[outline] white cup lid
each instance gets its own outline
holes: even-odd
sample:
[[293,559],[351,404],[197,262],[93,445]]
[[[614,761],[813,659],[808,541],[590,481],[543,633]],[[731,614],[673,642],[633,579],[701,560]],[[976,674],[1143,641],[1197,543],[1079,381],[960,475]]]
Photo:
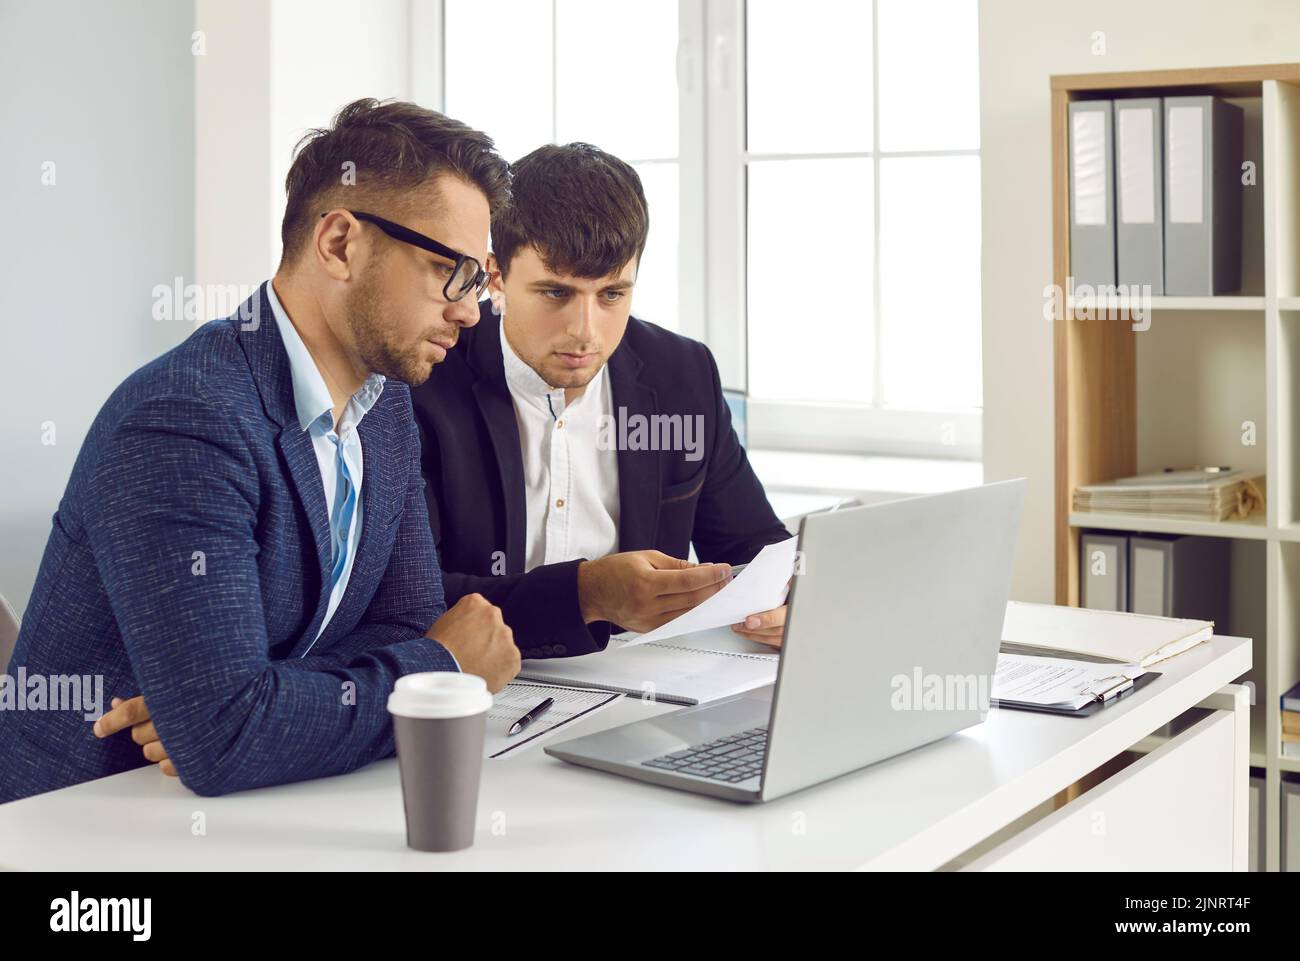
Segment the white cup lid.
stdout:
[[387,702],[389,712],[396,715],[415,718],[453,718],[473,715],[487,711],[493,703],[492,695],[488,692],[484,679],[476,675],[453,672],[426,672],[406,675],[399,678]]

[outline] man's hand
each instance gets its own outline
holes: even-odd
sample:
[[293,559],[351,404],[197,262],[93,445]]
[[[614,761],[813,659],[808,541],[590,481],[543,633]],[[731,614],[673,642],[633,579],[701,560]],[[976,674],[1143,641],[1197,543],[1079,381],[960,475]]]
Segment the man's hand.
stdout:
[[143,696],[139,696],[128,699],[112,698],[111,709],[96,721],[93,729],[96,737],[105,738],[130,726],[132,739],[141,746],[146,759],[154,763],[158,763],[163,774],[174,777],[179,776],[173,762],[168,757],[166,751],[151,720]]
[[478,675],[486,681],[489,691],[496,693],[514,678],[520,669],[521,661],[511,628],[504,623],[500,609],[478,594],[469,594],[462,598],[430,627],[426,636],[439,642],[452,653],[464,673]]
[[724,587],[730,577],[731,569],[729,564],[694,564],[651,549],[613,554],[595,561],[584,561],[578,567],[578,590],[582,616],[587,623],[604,620],[638,632],[650,631],[694,607]]
[[747,617],[745,621],[731,626],[733,631],[753,641],[777,648],[781,647],[787,612],[787,604],[774,609]]

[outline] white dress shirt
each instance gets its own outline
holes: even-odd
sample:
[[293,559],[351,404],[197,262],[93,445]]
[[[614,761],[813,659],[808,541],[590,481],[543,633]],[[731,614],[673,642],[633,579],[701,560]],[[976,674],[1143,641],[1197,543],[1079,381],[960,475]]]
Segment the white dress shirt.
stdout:
[[267,293],[289,362],[298,422],[303,430],[310,432],[323,484],[323,491],[331,528],[334,527],[338,481],[337,443],[357,491],[356,504],[348,530],[339,532],[345,556],[344,567],[330,595],[326,612],[313,644],[329,623],[346,590],[362,531],[363,503],[363,452],[357,426],[382,393],[385,380],[383,375],[372,373],[349,400],[340,417],[337,432],[334,423],[332,398],[316,363],[276,295],[272,282],[267,281]]
[[596,559],[618,550],[619,492],[617,449],[601,450],[597,442],[602,416],[613,417],[612,394],[607,370],[603,366],[579,397],[566,406],[564,388],[551,388],[511,347],[502,323],[500,333],[505,375],[518,425],[526,491],[527,523],[525,569],[582,558]]

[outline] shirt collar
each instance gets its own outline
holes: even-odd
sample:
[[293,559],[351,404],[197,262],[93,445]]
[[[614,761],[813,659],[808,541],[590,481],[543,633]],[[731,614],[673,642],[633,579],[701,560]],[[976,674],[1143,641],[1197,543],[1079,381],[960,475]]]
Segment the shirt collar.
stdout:
[[[512,396],[543,410],[548,410],[554,417],[565,409],[565,388],[553,388],[516,354],[506,335],[503,321],[498,326],[505,377]],[[602,388],[606,368],[602,365],[573,406],[580,404],[584,398],[599,393]]]
[[[333,402],[319,369],[276,294],[272,281],[266,283],[268,297],[289,361],[296,412],[301,429],[307,430],[318,420],[328,430],[333,428]],[[356,407],[354,420],[357,424],[378,399],[382,392],[385,380],[383,375],[371,373],[349,402]]]

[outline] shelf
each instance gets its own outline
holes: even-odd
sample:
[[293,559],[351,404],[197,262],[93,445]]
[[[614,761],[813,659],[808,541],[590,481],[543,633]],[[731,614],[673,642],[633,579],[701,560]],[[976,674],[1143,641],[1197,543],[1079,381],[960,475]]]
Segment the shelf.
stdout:
[[1091,91],[1111,95],[1117,90],[1139,91],[1147,96],[1155,96],[1181,88],[1194,87],[1198,92],[1207,91],[1219,96],[1258,96],[1263,82],[1274,80],[1294,82],[1300,79],[1300,63],[1256,64],[1241,66],[1173,69],[1056,75],[1050,78],[1051,89],[1055,91],[1084,92]]
[[[1153,515],[1103,513],[1099,512],[1070,512],[1069,517],[1070,527],[1157,533],[1238,538],[1264,540],[1268,538],[1269,531],[1263,514],[1257,514],[1245,520],[1211,522]],[[1296,528],[1295,539],[1300,541],[1300,528]]]
[[1262,296],[1252,296],[1224,295],[1226,296],[1194,297],[1164,296],[1151,298],[1152,309],[1163,310],[1210,311],[1241,311],[1264,310],[1266,299]]
[[[1243,195],[1240,293],[1211,297],[1139,296],[1137,289],[1107,303],[1104,290],[1070,289],[1071,307],[1120,322],[1053,324],[1055,478],[1056,602],[1078,604],[1082,529],[1227,538],[1231,566],[1228,624],[1234,634],[1253,637],[1253,667],[1246,677],[1257,688],[1250,714],[1250,762],[1275,790],[1279,773],[1300,779],[1300,757],[1286,758],[1268,734],[1279,697],[1300,672],[1300,325],[1300,63],[1227,68],[1052,77],[1052,280],[1062,292],[1070,282],[1069,107],[1071,100],[1210,93],[1232,99],[1243,112],[1243,154],[1259,162],[1260,188]],[[1209,522],[1176,517],[1075,511],[1073,497],[1080,485],[1157,471],[1166,464],[1232,464],[1267,476],[1269,509],[1243,521]],[[1266,864],[1278,869],[1283,825],[1277,803],[1268,804],[1259,827]],[[1148,751],[1162,742],[1149,736],[1134,748]],[[1253,447],[1242,434],[1248,421],[1256,427]]]
[[[1144,302],[1139,299],[1124,297],[1109,298],[1099,297],[1089,303],[1072,297],[1067,300],[1066,306],[1071,316],[1078,307],[1085,306],[1094,313],[1106,314],[1110,312],[1125,314],[1132,307],[1164,312],[1196,311],[1223,312],[1241,312],[1264,311],[1266,299],[1262,296],[1223,295],[1219,296],[1153,296]],[[1289,298],[1296,301],[1300,306],[1300,298]]]

